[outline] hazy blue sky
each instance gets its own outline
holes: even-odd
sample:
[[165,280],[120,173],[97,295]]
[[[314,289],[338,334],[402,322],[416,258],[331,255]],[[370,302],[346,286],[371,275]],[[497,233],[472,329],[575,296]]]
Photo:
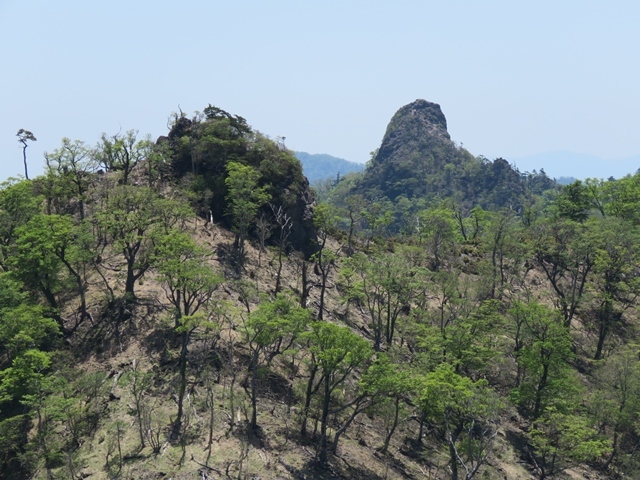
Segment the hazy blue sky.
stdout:
[[440,104],[447,118],[451,136],[474,154],[511,159],[560,149],[612,159],[640,154],[640,2],[608,0],[466,1],[318,1],[292,0],[182,1],[0,0],[0,57],[2,61],[0,136],[0,178],[22,173],[21,151],[15,135],[19,127],[31,130],[39,140],[27,149],[32,173],[42,172],[42,152],[56,148],[64,136],[94,144],[102,132],[136,129],[155,138],[167,131],[167,117],[179,108],[190,114],[210,103],[246,118],[250,125],[269,136],[285,136],[287,147],[312,153],[326,153],[362,163],[378,147],[389,119],[398,108],[420,97]]

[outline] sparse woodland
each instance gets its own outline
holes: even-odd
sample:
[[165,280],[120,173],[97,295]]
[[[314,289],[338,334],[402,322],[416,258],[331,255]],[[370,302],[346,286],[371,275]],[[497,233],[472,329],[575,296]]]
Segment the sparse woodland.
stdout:
[[[5,181],[0,191],[0,479],[378,478],[455,479],[637,478],[640,474],[640,348],[636,342],[640,285],[640,175],[609,181],[591,180],[562,187],[540,175],[520,175],[518,204],[487,194],[492,206],[465,201],[462,194],[391,199],[365,189],[353,189],[360,177],[348,175],[323,195],[328,200],[315,206],[298,162],[285,147],[252,130],[243,119],[211,106],[192,119],[174,115],[170,134],[155,143],[131,133],[103,136],[95,146],[64,139],[60,148],[46,155],[47,172],[38,178]],[[486,159],[468,159],[482,167]]]

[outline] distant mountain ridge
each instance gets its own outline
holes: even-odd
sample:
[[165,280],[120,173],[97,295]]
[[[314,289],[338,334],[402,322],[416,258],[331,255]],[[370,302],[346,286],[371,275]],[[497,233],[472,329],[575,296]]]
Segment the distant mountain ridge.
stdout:
[[310,183],[329,178],[336,178],[338,174],[342,176],[352,172],[362,172],[365,168],[364,164],[353,162],[326,154],[310,154],[306,152],[294,152],[294,154],[302,164],[303,172],[308,179]]
[[610,177],[621,178],[628,174],[634,174],[640,167],[640,155],[614,160],[608,160],[597,156],[565,151],[553,151],[515,158],[507,157],[508,161],[522,172],[530,172],[542,169],[551,177],[557,178],[564,177],[574,177],[578,179],[595,178],[606,179]]

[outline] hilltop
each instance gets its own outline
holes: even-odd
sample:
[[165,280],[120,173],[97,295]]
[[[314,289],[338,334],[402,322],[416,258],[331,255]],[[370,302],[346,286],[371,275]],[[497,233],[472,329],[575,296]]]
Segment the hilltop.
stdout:
[[352,191],[371,198],[382,197],[394,201],[400,196],[410,200],[422,198],[428,200],[449,198],[458,203],[469,206],[480,205],[485,208],[506,208],[520,209],[529,194],[537,194],[554,186],[554,182],[543,174],[523,175],[502,158],[491,160],[481,157],[477,158],[452,140],[448,132],[446,119],[439,105],[425,100],[417,100],[398,110],[389,122],[381,144],[367,168],[361,181],[357,182]]

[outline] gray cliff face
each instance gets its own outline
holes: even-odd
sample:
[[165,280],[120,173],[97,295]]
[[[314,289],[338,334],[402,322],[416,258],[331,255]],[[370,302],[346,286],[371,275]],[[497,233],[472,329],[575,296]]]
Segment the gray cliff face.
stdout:
[[389,123],[380,148],[376,157],[376,161],[393,161],[395,156],[401,156],[417,152],[422,154],[427,153],[434,141],[453,145],[448,132],[446,119],[438,104],[419,99],[399,109]]

